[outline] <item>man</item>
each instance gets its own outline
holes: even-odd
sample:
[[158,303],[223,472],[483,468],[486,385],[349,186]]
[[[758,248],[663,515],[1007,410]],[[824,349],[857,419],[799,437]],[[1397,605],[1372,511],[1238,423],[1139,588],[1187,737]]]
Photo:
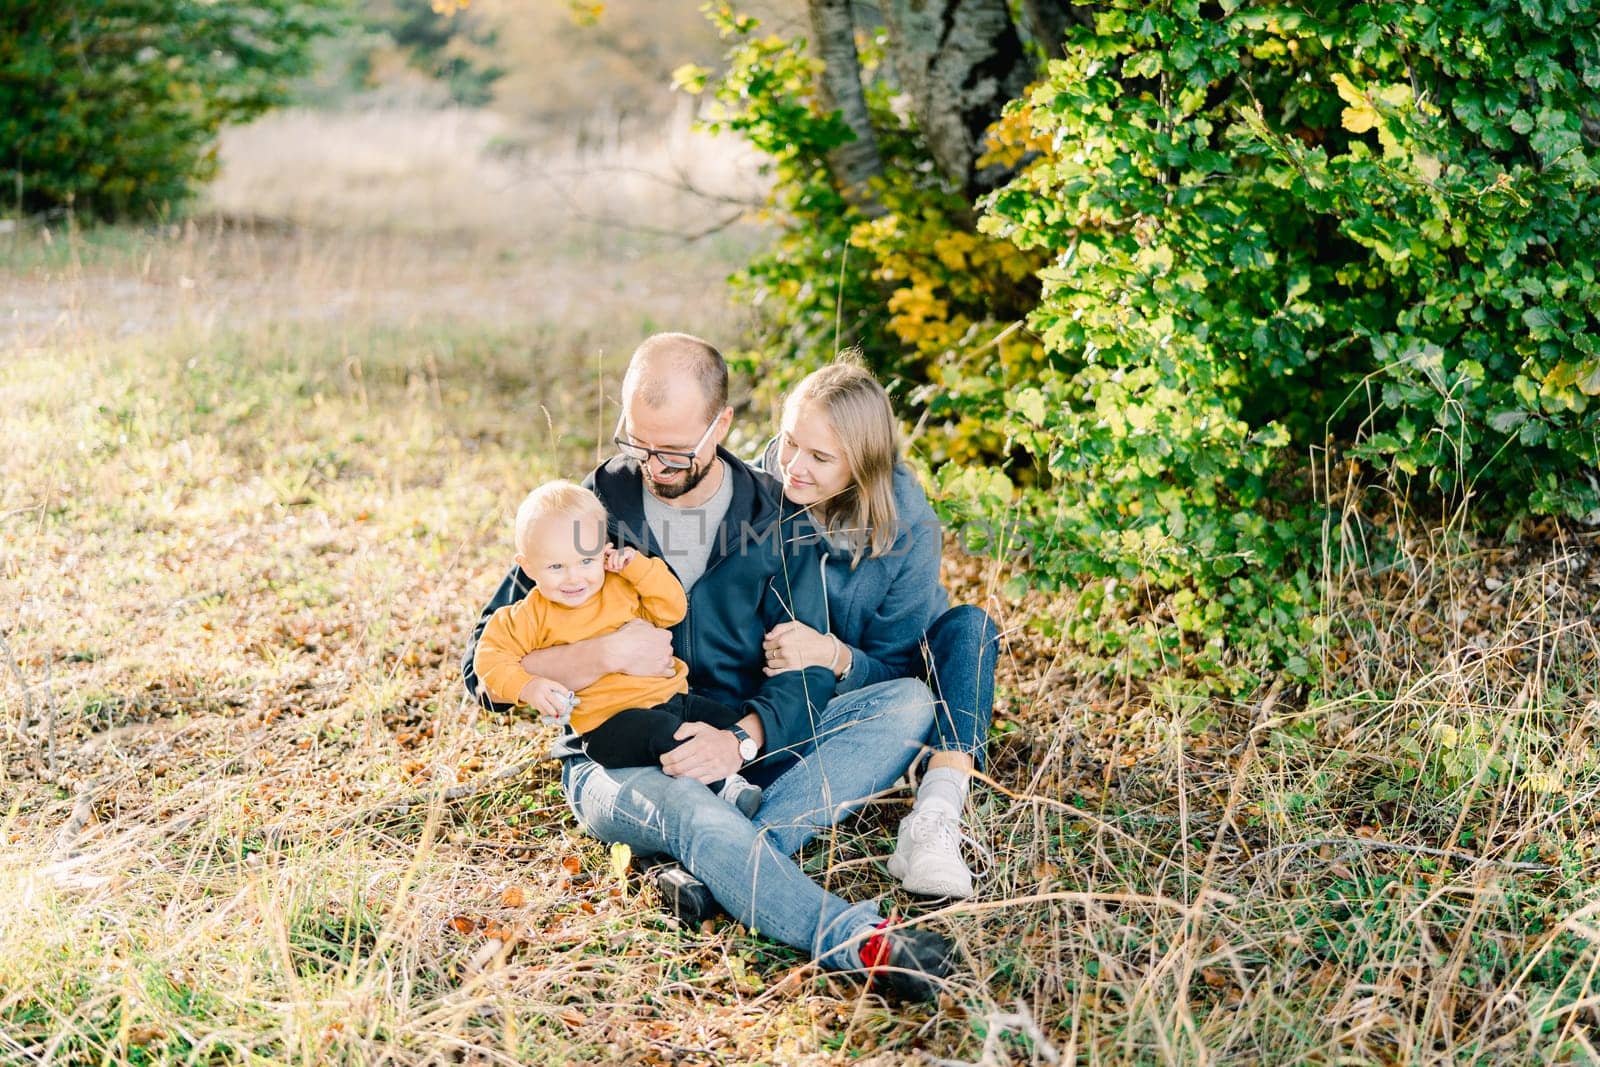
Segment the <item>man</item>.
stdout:
[[[668,854],[688,868],[668,875],[662,895],[680,899],[680,912],[698,912],[706,892],[749,928],[807,952],[827,969],[868,973],[888,991],[906,998],[933,999],[950,967],[951,943],[928,930],[890,929],[872,903],[851,904],[818,886],[791,858],[814,835],[894,782],[914,758],[933,718],[933,696],[919,680],[895,679],[834,698],[834,676],[824,667],[766,675],[763,637],[774,625],[797,619],[826,633],[827,613],[819,549],[802,516],[783,517],[778,485],[721,448],[732,421],[725,361],[709,343],[684,334],[658,334],[635,350],[624,380],[616,456],[584,481],[607,506],[613,541],[665,559],[688,593],[688,614],[668,632],[638,619],[605,636],[528,653],[522,668],[576,690],[613,671],[640,676],[670,673],[674,651],[688,665],[691,690],[745,712],[732,729],[687,722],[675,735],[685,741],[660,759],[661,767],[606,769],[586,758],[571,734],[557,744],[564,790],[583,828],[601,840],[626,843],[636,854]],[[486,703],[471,663],[478,638],[492,612],[527,595],[531,586],[514,567],[481,615],[463,666],[468,691]],[[735,772],[766,788],[765,800],[751,820],[702,786]]]

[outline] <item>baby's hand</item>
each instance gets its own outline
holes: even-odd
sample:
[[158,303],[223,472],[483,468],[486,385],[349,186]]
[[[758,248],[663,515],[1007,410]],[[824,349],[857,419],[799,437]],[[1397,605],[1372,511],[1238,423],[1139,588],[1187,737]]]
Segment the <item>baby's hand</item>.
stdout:
[[519,695],[519,702],[537,711],[542,722],[563,725],[570,721],[572,708],[579,702],[574,693],[553,680],[535,677],[528,682]]
[[607,572],[617,573],[623,570],[637,555],[636,550],[630,547],[625,547],[618,549],[609,544],[604,549],[603,566]]

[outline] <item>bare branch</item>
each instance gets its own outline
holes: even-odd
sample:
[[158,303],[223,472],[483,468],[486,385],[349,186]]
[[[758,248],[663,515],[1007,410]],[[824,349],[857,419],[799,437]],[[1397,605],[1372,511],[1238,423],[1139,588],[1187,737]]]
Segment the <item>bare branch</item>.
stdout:
[[706,190],[698,185],[679,161],[674,161],[672,175],[667,175],[642,167],[614,164],[608,164],[566,169],[523,168],[523,180],[531,178],[543,180],[558,187],[558,180],[587,180],[597,174],[637,177],[708,202],[732,205],[745,209],[757,209],[765,206],[765,201]]
[[[764,201],[707,190],[695,182],[682,163],[674,160],[672,174],[666,174],[646,168],[619,164],[560,170],[530,167],[522,168],[520,180],[541,180],[561,199],[574,219],[592,224],[631,232],[671,238],[693,243],[727,229],[745,217],[748,212],[766,206]],[[703,227],[688,231],[599,215],[583,207],[573,190],[576,183],[592,180],[596,174],[625,176],[639,178],[712,204],[730,205],[735,210]]]

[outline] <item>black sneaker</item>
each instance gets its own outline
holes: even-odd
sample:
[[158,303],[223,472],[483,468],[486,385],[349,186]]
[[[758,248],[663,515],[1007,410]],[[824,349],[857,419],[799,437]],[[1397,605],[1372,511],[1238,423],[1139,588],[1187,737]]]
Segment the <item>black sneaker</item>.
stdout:
[[[906,1001],[936,1001],[953,967],[954,944],[933,931],[911,928],[883,931],[868,938],[859,951],[870,988],[876,988],[896,999]],[[889,925],[887,920],[880,927]]]
[[661,900],[663,909],[676,918],[686,929],[698,931],[703,923],[719,914],[722,910],[705,884],[677,863],[671,863],[660,868],[655,875],[653,881]]

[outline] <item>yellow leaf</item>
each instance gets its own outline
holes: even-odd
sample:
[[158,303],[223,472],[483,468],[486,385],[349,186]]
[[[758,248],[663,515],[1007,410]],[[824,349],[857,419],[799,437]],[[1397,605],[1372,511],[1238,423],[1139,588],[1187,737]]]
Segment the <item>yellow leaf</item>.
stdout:
[[1345,75],[1338,73],[1334,73],[1331,78],[1338,94],[1347,104],[1354,106],[1362,106],[1368,104],[1365,95],[1353,85]]
[[1541,770],[1530,773],[1524,782],[1528,790],[1539,793],[1552,793],[1560,791],[1562,787],[1562,781],[1560,775],[1547,770]]
[[1380,119],[1376,111],[1369,106],[1347,107],[1341,111],[1341,124],[1348,131],[1358,134],[1368,132],[1379,125]]
[[588,2],[588,0],[569,0],[568,4],[570,17],[574,24],[583,27],[591,27],[599,23],[606,6],[602,3]]
[[1349,106],[1341,112],[1341,124],[1348,131],[1359,134],[1368,131],[1379,125],[1380,118],[1367,96],[1353,85],[1343,74],[1334,73],[1331,78],[1339,95]]
[[610,851],[610,862],[612,873],[619,883],[626,887],[627,875],[631,861],[631,848],[625,843],[617,842],[612,845]]
[[934,250],[941,263],[948,269],[954,271],[961,271],[967,267],[966,250],[966,243],[957,239],[965,235],[951,234],[937,240],[934,244]]
[[683,91],[692,95],[703,92],[711,72],[708,68],[692,63],[685,63],[674,69],[672,73],[672,88]]
[[1412,93],[1409,87],[1402,84],[1397,84],[1378,91],[1376,95],[1377,99],[1392,108],[1398,109],[1403,108],[1412,102]]

